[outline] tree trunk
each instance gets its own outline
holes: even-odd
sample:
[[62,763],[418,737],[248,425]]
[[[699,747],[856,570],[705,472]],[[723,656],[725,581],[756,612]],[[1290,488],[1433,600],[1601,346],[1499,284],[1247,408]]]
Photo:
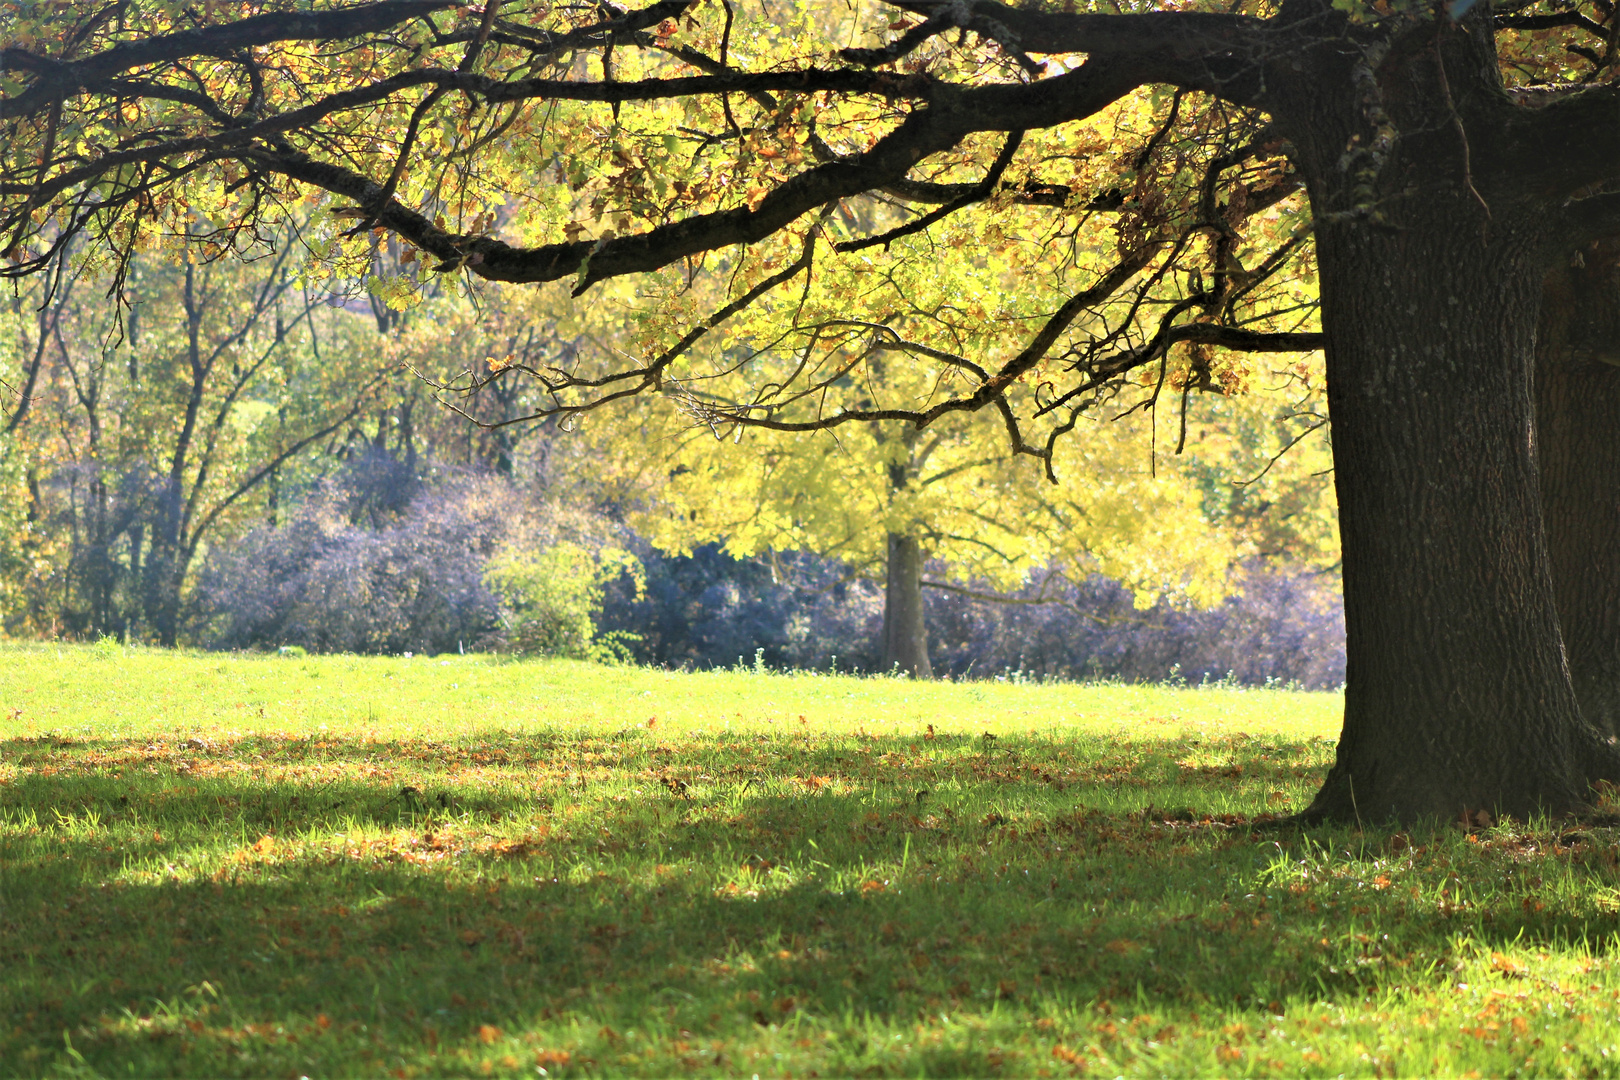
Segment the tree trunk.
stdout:
[[1335,766],[1307,815],[1367,821],[1574,811],[1585,805],[1587,761],[1599,752],[1595,732],[1582,722],[1562,655],[1531,436],[1531,366],[1541,278],[1535,231],[1494,223],[1488,243],[1481,238],[1479,209],[1460,199],[1426,201],[1423,216],[1388,232],[1327,227],[1319,232],[1329,387],[1344,563],[1348,667],[1344,729]]
[[933,675],[928,655],[921,583],[921,576],[924,559],[919,538],[890,532],[887,538],[887,559],[884,622],[883,664],[885,671],[899,670],[921,679],[930,679]]
[[185,528],[184,481],[203,397],[211,358],[205,363],[201,342],[201,327],[206,301],[197,286],[195,264],[188,260],[185,267],[182,297],[186,316],[188,385],[184,418],[171,455],[169,471],[159,502],[147,564],[147,616],[161,646],[173,648],[178,642],[180,595],[186,567],[182,550]]
[[174,647],[178,641],[180,571],[178,565],[179,546],[178,541],[181,495],[178,484],[168,479],[158,494],[143,582],[146,617],[159,644],[164,647]]
[[1620,365],[1620,254],[1620,242],[1610,241],[1580,252],[1578,264],[1559,265],[1546,279],[1537,349],[1535,383],[1536,433],[1542,501],[1554,591],[1575,694],[1584,718],[1606,736],[1620,735]]
[[1381,59],[1328,43],[1315,52],[1305,81],[1282,69],[1274,114],[1293,144],[1315,219],[1342,550],[1348,661],[1344,725],[1335,763],[1305,818],[1378,822],[1571,812],[1585,807],[1591,778],[1614,767],[1615,753],[1580,715],[1561,645],[1532,436],[1531,376],[1542,283],[1551,257],[1554,231],[1534,196],[1491,181],[1465,134],[1468,117],[1497,122],[1502,98],[1486,9],[1420,47],[1393,49]]

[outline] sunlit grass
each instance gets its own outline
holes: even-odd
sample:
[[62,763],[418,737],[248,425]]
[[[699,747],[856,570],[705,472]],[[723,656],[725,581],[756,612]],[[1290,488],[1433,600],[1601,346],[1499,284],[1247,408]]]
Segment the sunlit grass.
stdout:
[[1264,690],[914,682],[741,672],[692,674],[469,658],[234,657],[50,645],[0,647],[0,1073],[28,1075],[647,1075],[1332,1074],[1620,1073],[1616,836],[1603,829],[1561,832],[1547,825],[1427,834],[1255,831],[1253,821],[1302,807],[1330,763],[1339,697]]
[[1217,687],[1192,694],[1158,685],[911,682],[903,679],[833,677],[823,673],[758,673],[751,669],[689,673],[640,668],[610,668],[568,661],[514,663],[483,656],[377,657],[179,653],[109,645],[88,647],[0,643],[0,723],[12,735],[56,731],[127,737],[159,730],[202,734],[240,731],[449,737],[489,731],[558,728],[597,735],[648,724],[669,734],[775,733],[803,718],[820,734],[871,731],[893,735],[922,734],[928,725],[957,734],[1090,733],[1113,735],[1132,725],[1143,738],[1179,738],[1205,731],[1332,737],[1337,735],[1339,696]]

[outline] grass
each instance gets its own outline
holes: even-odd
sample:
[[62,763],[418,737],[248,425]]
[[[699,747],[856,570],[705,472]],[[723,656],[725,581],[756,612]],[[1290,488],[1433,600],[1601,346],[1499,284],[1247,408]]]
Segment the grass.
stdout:
[[1255,830],[1253,821],[1302,807],[1330,763],[1340,698],[1275,690],[949,684],[741,672],[690,674],[470,658],[234,657],[118,649],[0,645],[0,1074],[29,1076],[736,1075],[1620,1074],[1617,834],[1537,825],[1420,833]]

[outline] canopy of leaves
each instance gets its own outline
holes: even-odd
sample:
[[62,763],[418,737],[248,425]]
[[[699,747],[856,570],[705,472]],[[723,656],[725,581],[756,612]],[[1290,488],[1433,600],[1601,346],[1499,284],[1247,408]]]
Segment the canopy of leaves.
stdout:
[[[994,432],[1012,452],[1040,459],[1050,480],[1096,481],[1096,448],[1083,440],[1066,461],[1059,439],[1092,422],[1147,410],[1151,450],[1192,447],[1206,515],[1236,521],[1275,501],[1207,482],[1229,445],[1199,447],[1201,396],[1226,400],[1227,432],[1258,417],[1321,454],[1320,383],[1293,355],[1317,344],[1311,226],[1288,144],[1267,112],[1266,78],[1327,37],[1376,59],[1394,43],[1421,48],[1462,15],[1402,2],[1183,4],[1164,10],[1006,8],[994,3],[655,3],[642,9],[398,0],[345,7],[300,1],[208,5],[132,0],[103,6],[0,6],[0,248],[14,277],[57,266],[73,236],[88,233],[118,273],[151,245],[190,244],[205,258],[251,250],[293,212],[315,207],[298,239],[309,256],[369,281],[382,311],[412,307],[439,274],[544,284],[547,305],[584,292],[605,348],[494,352],[447,388],[505,393],[499,410],[467,405],[486,424],[577,413],[654,390],[722,438],[748,427],[773,432],[757,460],[724,465],[769,478],[796,433],[836,428],[852,463],[896,464],[895,446],[930,447],[947,470]],[[1612,98],[1616,14],[1611,4],[1505,4],[1469,25],[1494,34],[1502,84],[1553,130],[1574,130]],[[695,513],[741,525],[738,551],[793,538],[810,516],[699,505],[737,477],[701,491],[692,466],[666,509],[690,525]],[[1107,482],[1092,485],[1067,524],[1099,550],[1113,515]],[[1319,484],[1289,487],[1294,543],[1329,520]],[[1007,472],[990,468],[953,500],[1015,514]],[[886,522],[933,520],[920,486],[901,498],[852,499]],[[1301,380],[1286,411],[1238,403],[1255,380]],[[1346,149],[1346,167],[1375,167],[1386,135],[1370,105],[1371,138]],[[1169,509],[1134,489],[1117,501],[1160,521]],[[1256,484],[1276,483],[1270,458],[1254,463]],[[817,478],[849,485],[850,475],[824,466]],[[1281,352],[1278,364],[1257,367],[1253,353]],[[889,425],[853,435],[854,420]],[[1062,505],[1062,488],[1033,498]]]

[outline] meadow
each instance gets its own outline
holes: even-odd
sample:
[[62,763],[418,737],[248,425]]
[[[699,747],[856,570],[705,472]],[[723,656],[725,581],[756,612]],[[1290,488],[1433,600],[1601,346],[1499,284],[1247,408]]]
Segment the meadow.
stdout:
[[1276,689],[986,682],[952,684],[755,670],[695,673],[474,656],[374,658],[176,653],[102,646],[0,644],[0,1074],[24,1076],[1121,1075],[1620,1075],[1620,976],[1615,969],[1620,832],[1548,821],[1406,832],[1278,827],[1307,801],[1331,761],[1341,697]]

